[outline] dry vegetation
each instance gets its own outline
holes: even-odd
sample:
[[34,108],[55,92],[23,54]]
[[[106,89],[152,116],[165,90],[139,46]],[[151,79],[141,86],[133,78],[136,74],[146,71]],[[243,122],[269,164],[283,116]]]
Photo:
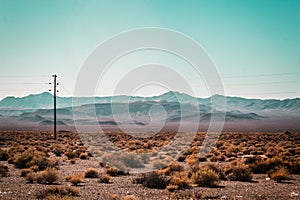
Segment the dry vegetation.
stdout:
[[[156,150],[169,144],[176,134],[171,133],[160,133],[148,138],[141,138],[121,133],[105,133],[110,141],[128,153],[122,154],[110,153],[102,156],[100,162],[86,149],[76,133],[64,131],[59,132],[58,141],[53,140],[50,132],[26,131],[0,131],[0,199],[120,199],[205,199],[209,198],[236,199],[239,193],[243,194],[243,199],[263,198],[267,199],[280,198],[298,198],[300,193],[294,188],[299,188],[300,156],[300,137],[298,133],[253,133],[222,133],[215,147],[204,157],[199,157],[199,149],[206,134],[198,133],[190,148],[181,153],[177,160],[169,163],[164,159],[168,156],[168,152],[164,155],[157,155]],[[150,163],[153,168],[162,168],[151,173],[130,174],[130,168],[142,168]],[[270,186],[273,191],[255,191],[251,193],[249,188],[262,188]],[[11,191],[11,196],[4,196],[6,191]],[[13,183],[19,183],[18,187]],[[238,189],[241,184],[242,190]],[[283,184],[289,182],[288,186]]]

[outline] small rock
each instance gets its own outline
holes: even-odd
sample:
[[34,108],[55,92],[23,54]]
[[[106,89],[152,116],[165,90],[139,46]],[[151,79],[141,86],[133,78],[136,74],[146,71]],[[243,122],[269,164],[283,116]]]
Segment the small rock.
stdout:
[[267,180],[267,181],[271,179],[268,177],[264,179]]
[[290,197],[298,197],[299,195],[299,193],[293,192],[291,192]]

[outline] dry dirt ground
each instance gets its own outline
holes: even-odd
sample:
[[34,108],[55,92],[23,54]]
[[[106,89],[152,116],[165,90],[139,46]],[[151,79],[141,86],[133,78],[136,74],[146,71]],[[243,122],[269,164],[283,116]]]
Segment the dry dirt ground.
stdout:
[[[289,179],[279,183],[269,179],[267,174],[254,174],[252,182],[228,181],[221,181],[216,188],[202,187],[191,184],[190,188],[171,192],[164,189],[151,189],[139,184],[134,184],[133,181],[140,174],[130,174],[128,175],[111,177],[110,183],[99,183],[97,178],[84,178],[84,182],[76,186],[72,186],[80,191],[79,196],[75,197],[71,197],[71,199],[122,199],[120,198],[129,199],[300,199],[300,175],[296,174],[290,174]],[[68,175],[73,175],[77,173],[84,173],[87,168],[94,168],[98,169],[100,173],[104,173],[105,169],[99,165],[99,161],[94,157],[86,159],[75,158],[75,164],[71,164],[66,155],[56,156],[50,149],[58,143],[63,145],[66,152],[69,148],[74,150],[81,145],[74,133],[61,133],[60,137],[65,138],[57,141],[51,141],[49,139],[43,139],[49,132],[40,133],[38,132],[26,132],[2,131],[0,146],[2,150],[8,150],[14,146],[21,145],[26,148],[32,146],[40,146],[48,151],[49,157],[58,160],[57,168],[59,172],[59,180],[52,184],[27,183],[24,177],[20,177],[20,169],[16,168],[14,164],[9,164],[8,161],[0,161],[0,164],[8,166],[9,170],[8,175],[0,178],[0,199],[37,199],[36,194],[48,187],[70,185],[64,178]],[[258,133],[245,135],[245,137],[252,140],[235,142],[242,135],[247,133],[227,133],[220,138],[219,149],[216,149],[212,152],[221,152],[216,154],[208,155],[205,162],[210,162],[212,157],[218,162],[225,164],[237,160],[245,154],[265,154],[274,152],[286,159],[290,158],[292,162],[299,164],[299,133],[292,133]],[[239,152],[222,150],[220,143],[229,142],[227,137],[231,137],[230,148],[233,148],[232,143],[241,151]],[[186,157],[182,160],[193,162],[194,157],[189,158]],[[267,145],[276,150],[263,149]],[[248,148],[252,148],[253,152],[246,152]],[[251,145],[249,147],[244,143],[248,141]],[[277,150],[279,143],[281,150]],[[245,150],[244,154],[240,152]],[[277,142],[278,138],[281,143]],[[65,136],[71,134],[73,136]]]

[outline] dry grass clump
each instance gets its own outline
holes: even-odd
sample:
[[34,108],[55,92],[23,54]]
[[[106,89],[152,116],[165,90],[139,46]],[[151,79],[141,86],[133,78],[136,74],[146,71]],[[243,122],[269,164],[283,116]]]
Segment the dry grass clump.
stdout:
[[[28,183],[33,183],[35,180],[37,183],[44,184],[52,184],[58,181],[59,177],[58,175],[58,171],[55,169],[51,168],[47,168],[46,170],[38,172],[39,173],[32,172],[32,171],[27,173],[25,178]],[[26,173],[25,171],[24,173]]]
[[170,191],[179,190],[185,189],[189,187],[190,184],[190,180],[188,178],[188,173],[186,172],[176,172],[176,174],[175,172],[171,178],[170,182],[166,189]]
[[33,183],[36,179],[36,174],[37,173],[32,172],[28,173],[25,177],[25,181],[26,179],[27,183]]
[[99,173],[97,169],[93,168],[88,168],[84,173],[84,177],[87,178],[98,178],[99,177]]
[[225,181],[228,180],[228,179],[225,173],[225,169],[224,166],[216,165],[218,164],[214,164],[210,163],[212,164],[207,164],[206,167],[213,170],[213,171],[217,173],[220,179]]
[[33,166],[37,166],[38,168],[38,170],[43,170],[47,168],[52,166],[52,164],[48,158],[48,156],[44,153],[34,150],[36,149],[30,148],[19,154],[15,155],[13,161],[12,161],[14,165],[18,168],[22,169],[25,168],[29,168]]
[[281,167],[277,169],[270,173],[270,178],[275,181],[279,183],[283,181],[281,180],[288,180],[288,176],[289,174],[288,170],[283,167]]
[[156,173],[168,176],[171,175],[176,172],[180,172],[184,171],[184,169],[183,165],[179,164],[181,163],[176,162],[172,162],[170,165],[162,169],[158,170],[158,172]]
[[130,168],[139,168],[144,167],[144,163],[148,161],[147,160],[143,154],[140,155],[135,153],[121,153],[123,154],[115,153],[106,153],[102,158],[102,163],[105,163],[110,166],[113,167],[117,168],[123,171],[127,171],[129,167]]
[[57,181],[58,181],[59,176],[58,175],[58,171],[56,169],[50,168],[48,168],[45,170],[37,173],[35,179],[37,182],[38,183],[43,183],[52,184]]
[[227,177],[232,181],[236,181],[251,182],[253,177],[250,169],[247,165],[239,163],[235,165],[231,165],[231,167],[230,168],[226,170]]
[[22,169],[20,172],[20,176],[22,177],[26,177],[26,175],[33,172],[31,169]]
[[127,134],[123,132],[108,132],[106,133],[105,133],[109,140],[114,143],[117,147],[124,149],[126,151],[133,151],[144,150],[148,152],[154,151],[158,149],[163,146],[167,145],[174,137],[175,133],[165,133],[167,132],[162,133],[162,132],[150,137],[145,138],[137,137]]
[[106,174],[101,174],[101,175],[98,181],[100,183],[110,183],[111,177],[110,175]]
[[39,199],[43,199],[55,196],[60,198],[71,197],[79,196],[79,190],[75,188],[68,186],[54,186],[41,190],[37,191],[36,197]]
[[129,174],[125,172],[118,169],[114,167],[107,167],[105,168],[106,170],[106,174],[107,174],[111,176],[119,176],[125,175]]
[[70,175],[66,177],[65,176],[65,180],[71,183],[73,184],[71,185],[77,186],[79,184],[84,182],[84,178],[83,178],[82,174],[78,174],[80,173],[74,175]]
[[282,158],[278,157],[274,157],[266,159],[264,159],[258,156],[250,158],[249,158],[244,162],[247,164],[248,164],[253,173],[259,173],[264,174],[271,170],[282,167],[290,168],[290,164],[289,163],[282,160]]
[[134,183],[138,184],[142,184],[144,186],[149,188],[164,189],[167,187],[170,181],[171,180],[167,177],[162,175],[160,175],[155,172],[150,172],[148,173],[142,174],[142,175],[134,180]]
[[192,173],[191,179],[193,182],[194,183],[200,186],[207,187],[214,187],[218,185],[219,181],[219,175],[213,170],[207,167],[200,167],[198,170]]

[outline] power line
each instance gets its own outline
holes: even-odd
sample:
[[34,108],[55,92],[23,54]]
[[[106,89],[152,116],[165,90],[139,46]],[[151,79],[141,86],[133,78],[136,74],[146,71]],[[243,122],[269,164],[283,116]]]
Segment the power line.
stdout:
[[276,76],[280,76],[293,75],[300,74],[300,72],[293,72],[289,73],[280,73],[266,74],[250,75],[242,75],[226,76],[220,76],[225,79],[230,78],[238,78],[253,77],[265,77]]
[[64,85],[60,83],[61,89],[67,93],[69,93],[67,94],[72,96],[72,92],[69,91]]
[[248,83],[244,83],[246,84],[242,83],[241,84],[239,83],[234,83],[230,84],[229,82],[229,84],[223,83],[226,85],[263,85],[268,84],[266,85],[275,84],[290,83],[300,83],[300,81],[275,81],[273,82],[264,82]]
[[0,78],[43,78],[48,77],[50,76],[44,75],[0,75]]
[[37,83],[33,83],[32,81],[32,83],[28,82],[5,82],[5,85],[36,85],[47,84],[45,83],[40,83],[42,82]]

